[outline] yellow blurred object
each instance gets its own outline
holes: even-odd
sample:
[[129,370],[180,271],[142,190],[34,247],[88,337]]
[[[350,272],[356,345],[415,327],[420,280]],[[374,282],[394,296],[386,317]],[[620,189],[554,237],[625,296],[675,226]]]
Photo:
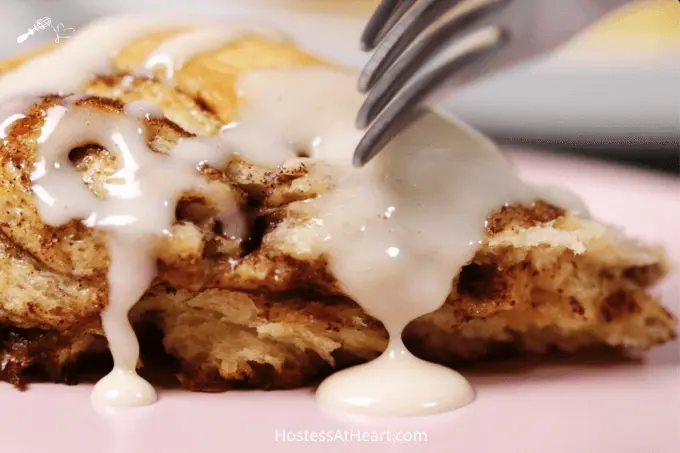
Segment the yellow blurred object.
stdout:
[[276,5],[293,11],[315,13],[338,14],[364,18],[368,18],[372,12],[379,4],[379,0],[272,0]]
[[[680,51],[680,3],[675,0],[643,0],[632,3],[597,24],[588,31],[572,41],[568,48],[583,52],[584,48],[606,51],[619,50],[630,53],[638,53],[642,52],[655,54]],[[292,11],[303,12],[347,15],[367,19],[379,3],[379,0],[272,0],[276,5]]]
[[676,61],[680,53],[680,3],[675,0],[647,0],[634,2],[609,16],[592,27],[587,31],[574,39],[558,53],[560,58],[595,58],[608,62],[614,60],[625,63],[640,61]]
[[665,38],[664,41],[670,41],[679,42],[680,36],[680,3],[675,0],[649,0],[645,1],[638,1],[618,11],[611,16],[596,25],[590,30],[589,35],[621,37],[622,35],[640,37],[656,37]]

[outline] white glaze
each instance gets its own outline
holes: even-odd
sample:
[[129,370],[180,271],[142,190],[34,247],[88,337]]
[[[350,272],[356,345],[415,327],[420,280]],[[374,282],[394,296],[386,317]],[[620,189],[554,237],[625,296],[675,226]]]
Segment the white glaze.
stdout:
[[[401,331],[412,320],[441,307],[450,292],[452,280],[482,241],[487,214],[507,203],[532,201],[538,192],[521,183],[491,142],[465,127],[429,113],[408,129],[364,169],[351,168],[351,155],[361,135],[352,125],[362,98],[355,90],[355,74],[320,68],[254,72],[239,79],[239,94],[245,100],[238,121],[225,127],[219,138],[182,140],[166,157],[147,149],[141,118],[160,113],[146,103],[126,106],[127,117],[93,112],[83,107],[58,106],[49,111],[41,136],[38,162],[33,178],[40,214],[46,224],[57,225],[80,218],[89,226],[108,231],[110,301],[102,317],[116,368],[96,385],[92,399],[110,405],[145,405],[156,398],[151,386],[135,374],[139,347],[126,315],[155,277],[154,238],[169,231],[180,192],[205,185],[195,169],[199,161],[220,167],[234,152],[243,159],[272,167],[299,160],[300,150],[309,156],[309,170],[332,181],[334,188],[308,204],[317,217],[290,236],[298,250],[323,254],[343,290],[384,324],[390,336],[389,348],[378,360],[333,375],[320,386],[317,397],[321,404],[359,412],[400,415],[440,412],[468,404],[475,396],[468,382],[455,371],[418,360],[401,343]],[[16,92],[74,92],[93,73],[108,70],[108,56],[134,36],[188,22],[118,18],[93,25],[52,55],[39,58],[0,80],[0,99]],[[120,170],[106,183],[107,199],[94,198],[68,160],[68,152],[75,146],[96,142],[118,155]],[[221,32],[211,29],[181,35],[158,47],[148,62],[161,55],[172,69],[194,53],[211,48],[210,39],[220,36],[220,43],[239,35],[233,29]],[[65,71],[52,78],[42,78],[50,65],[61,65]],[[233,212],[236,201],[225,201],[225,212]]]
[[[156,274],[154,247],[154,238],[168,233],[175,219],[176,201],[182,192],[203,186],[205,182],[198,174],[196,167],[209,153],[215,166],[220,162],[215,153],[227,158],[228,151],[214,142],[194,142],[190,139],[178,144],[176,150],[191,147],[199,150],[192,161],[186,153],[179,159],[153,152],[147,147],[145,134],[140,118],[104,113],[81,107],[59,105],[49,110],[39,139],[40,147],[32,180],[39,213],[44,223],[54,226],[62,225],[73,219],[79,219],[88,226],[106,231],[110,263],[108,272],[109,292],[108,307],[102,312],[102,323],[114,361],[114,370],[96,385],[92,395],[93,401],[106,405],[119,406],[148,404],[156,398],[153,388],[136,374],[139,351],[138,342],[127,317],[129,311],[148,289]],[[89,191],[68,158],[70,149],[90,143],[97,143],[116,155],[119,170],[105,183],[106,198],[98,198]]]
[[400,340],[392,338],[388,348],[381,356],[372,361],[332,375],[322,382],[317,391],[317,399],[323,407],[358,413],[397,416],[415,416],[432,414],[451,410],[465,406],[474,400],[475,392],[471,385],[461,374],[442,366],[421,360],[410,353]]
[[139,100],[126,104],[124,107],[124,113],[127,115],[139,118],[144,118],[146,119],[163,117],[163,111],[157,106],[151,102],[143,100]]
[[161,75],[166,80],[170,80],[174,77],[175,71],[181,68],[186,61],[199,54],[209,52],[241,37],[254,34],[276,40],[286,39],[283,34],[273,29],[257,24],[250,24],[242,22],[231,22],[225,21],[215,25],[198,28],[189,32],[180,34],[165,41],[152,51],[146,58],[139,73],[143,75],[153,75],[158,68],[162,69]]

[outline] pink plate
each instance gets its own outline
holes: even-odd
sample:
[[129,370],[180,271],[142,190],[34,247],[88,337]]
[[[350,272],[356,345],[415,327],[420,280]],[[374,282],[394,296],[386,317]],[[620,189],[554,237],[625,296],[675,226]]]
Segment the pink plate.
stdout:
[[[233,392],[221,394],[195,394],[178,390],[161,390],[159,403],[152,407],[109,414],[96,413],[89,403],[90,386],[33,385],[23,394],[4,384],[0,386],[0,453],[144,453],[156,450],[166,453],[351,451],[377,453],[391,452],[530,453],[677,453],[680,449],[680,361],[677,342],[654,350],[641,363],[599,363],[506,364],[504,369],[483,367],[465,372],[479,392],[476,402],[458,412],[416,419],[377,420],[324,413],[316,406],[311,389],[285,392]],[[587,200],[595,216],[626,227],[628,233],[665,244],[674,260],[680,262],[680,183],[675,179],[613,166],[513,151],[512,156],[526,180],[570,186]],[[677,313],[680,300],[680,279],[677,274],[658,289],[666,304]]]

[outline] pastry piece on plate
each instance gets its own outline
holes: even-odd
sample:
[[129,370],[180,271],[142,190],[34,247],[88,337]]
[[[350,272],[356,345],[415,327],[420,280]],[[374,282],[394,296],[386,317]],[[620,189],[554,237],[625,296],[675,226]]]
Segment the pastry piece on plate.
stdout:
[[[129,315],[139,330],[143,350],[160,346],[178,361],[181,384],[194,391],[216,391],[233,387],[286,388],[300,386],[340,368],[375,358],[386,346],[387,334],[382,325],[359,307],[337,284],[323,255],[298,246],[297,240],[314,214],[306,202],[332,189],[327,180],[310,170],[313,164],[272,168],[233,158],[222,171],[205,166],[200,169],[209,189],[184,194],[178,204],[172,234],[160,237],[155,245],[158,272],[151,286]],[[540,200],[530,205],[510,205],[489,214],[485,237],[474,256],[452,280],[450,296],[441,308],[410,323],[404,334],[405,343],[417,356],[443,363],[481,359],[499,353],[573,352],[594,348],[643,350],[674,339],[676,320],[648,290],[669,272],[663,249],[635,241],[614,228]],[[104,233],[75,220],[57,228],[45,224],[38,213],[31,182],[46,110],[64,100],[60,95],[36,97],[6,129],[0,147],[0,378],[20,386],[36,369],[53,381],[62,381],[92,353],[107,353],[100,317],[107,301],[109,260]],[[144,121],[150,148],[167,153],[179,139],[194,136],[213,136],[238,115],[241,100],[236,89],[237,77],[254,70],[326,65],[289,42],[247,34],[187,59],[168,84],[157,71],[154,77],[139,75],[139,68],[151,50],[185,30],[173,28],[130,40],[111,61],[115,71],[107,75],[92,75],[74,104],[122,116],[125,104],[145,99],[162,109],[162,115],[149,115]],[[113,156],[100,146],[86,144],[71,151],[70,158],[86,184],[97,196],[106,197],[105,180],[116,171]],[[238,200],[238,222],[224,218],[219,207],[223,197]],[[3,71],[12,71],[39,55],[28,55],[0,66]],[[161,335],[145,335],[149,328]]]

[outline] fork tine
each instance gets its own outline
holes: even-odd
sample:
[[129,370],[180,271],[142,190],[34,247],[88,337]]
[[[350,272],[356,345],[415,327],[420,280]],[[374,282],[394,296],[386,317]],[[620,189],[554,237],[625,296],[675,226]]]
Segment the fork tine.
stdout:
[[414,82],[395,98],[392,102],[368,129],[355,150],[353,157],[353,166],[361,167],[370,161],[384,148],[387,143],[407,125],[419,117],[427,110],[423,107],[415,108],[451,79],[461,75],[461,71],[468,69],[505,46],[510,41],[510,36],[507,30],[492,27],[488,27],[471,34],[470,39],[478,35],[481,39],[484,33],[494,33],[490,38],[472,45],[464,52],[425,74]]
[[402,57],[397,60],[395,64],[388,69],[371,90],[359,111],[356,124],[359,129],[366,128],[372,122],[398,91],[402,89],[407,82],[417,75],[418,71],[435,55],[444,47],[464,33],[471,27],[477,25],[478,21],[489,17],[490,13],[501,9],[513,0],[493,0],[453,18],[429,34],[406,51]]
[[422,0],[389,32],[377,47],[359,77],[359,90],[363,92],[370,90],[380,76],[389,68],[417,37],[421,32],[431,25],[447,11],[465,0]]
[[393,27],[417,0],[383,0],[374,12],[363,31],[360,42],[363,51],[369,51],[373,50],[377,44]]

